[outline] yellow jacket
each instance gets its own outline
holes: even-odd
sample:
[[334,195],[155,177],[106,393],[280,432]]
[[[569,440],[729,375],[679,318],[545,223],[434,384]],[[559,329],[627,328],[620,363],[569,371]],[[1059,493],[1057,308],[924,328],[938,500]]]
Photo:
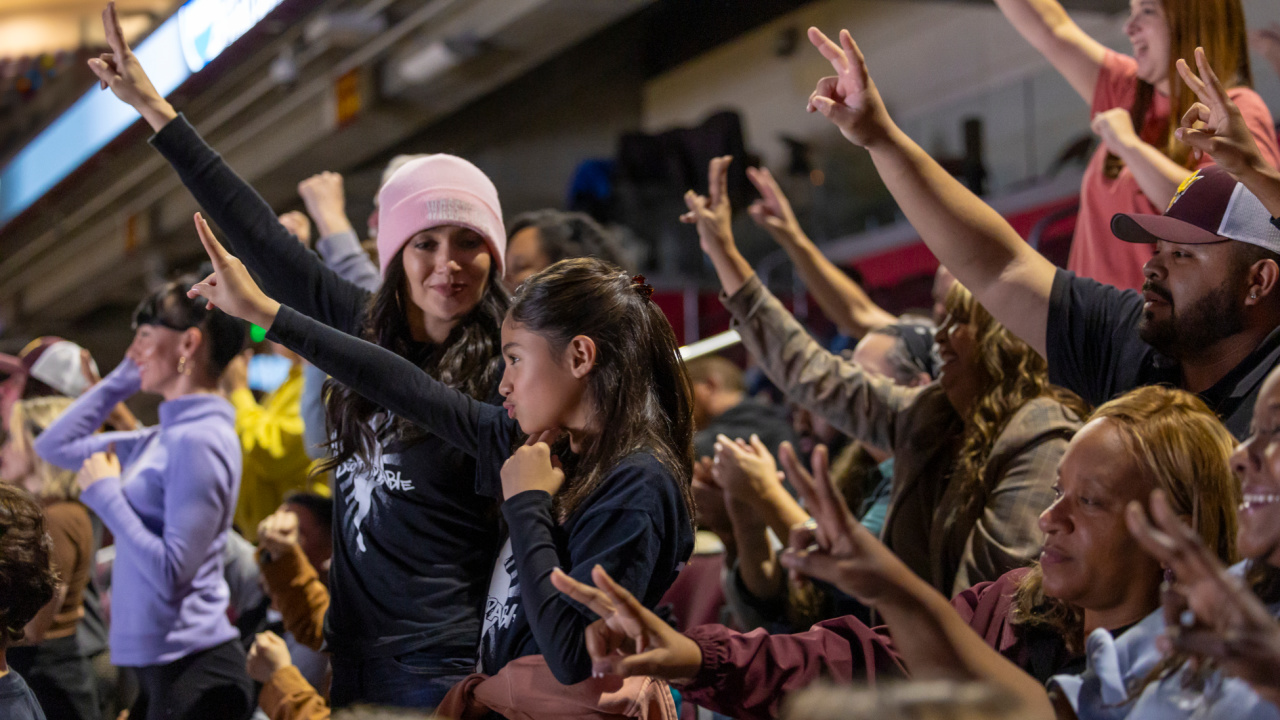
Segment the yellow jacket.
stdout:
[[303,385],[301,365],[294,365],[284,383],[258,403],[249,389],[241,388],[232,392],[229,398],[236,411],[236,429],[241,441],[243,453],[243,467],[239,498],[234,520],[247,539],[256,543],[256,530],[259,523],[278,508],[287,493],[296,490],[309,490],[328,496],[329,488],[323,478],[310,479],[311,460],[306,453],[303,437],[304,424],[300,412],[300,401]]

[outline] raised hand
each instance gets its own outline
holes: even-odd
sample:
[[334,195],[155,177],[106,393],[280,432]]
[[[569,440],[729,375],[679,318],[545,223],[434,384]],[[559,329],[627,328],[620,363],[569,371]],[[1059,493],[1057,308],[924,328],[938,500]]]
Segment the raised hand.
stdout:
[[1166,652],[1177,652],[1215,660],[1225,672],[1249,682],[1259,693],[1273,702],[1280,700],[1280,625],[1240,577],[1232,575],[1194,531],[1182,522],[1170,507],[1163,491],[1153,491],[1150,501],[1152,525],[1139,503],[1131,502],[1126,512],[1126,521],[1131,533],[1144,549],[1172,571],[1175,581],[1165,592],[1164,605],[1166,632],[1160,643]]
[[708,196],[703,196],[692,190],[687,191],[684,198],[688,211],[680,216],[680,222],[696,225],[702,250],[710,255],[735,246],[732,231],[732,211],[727,190],[727,180],[728,168],[732,161],[732,156],[721,156],[710,160],[708,172]]
[[346,214],[345,203],[344,178],[341,174],[326,171],[305,179],[298,186],[298,192],[304,203],[311,218],[315,221],[319,237],[323,238],[337,233],[353,231]]
[[110,51],[88,61],[89,67],[99,79],[101,89],[110,88],[117,97],[137,110],[153,129],[157,132],[178,115],[176,111],[158,92],[146,74],[140,62],[130,49],[122,33],[114,2],[110,2],[101,14],[106,38]]
[[694,462],[691,486],[696,508],[696,520],[699,526],[706,528],[715,533],[727,547],[734,544],[733,527],[727,511],[723,490],[715,481],[712,470],[712,459],[705,456]]
[[1206,153],[1221,167],[1238,180],[1248,173],[1263,168],[1266,164],[1239,108],[1229,97],[1221,82],[1210,65],[1202,48],[1196,48],[1195,55],[1199,76],[1192,71],[1185,59],[1178,59],[1177,68],[1186,85],[1195,93],[1199,101],[1191,106],[1181,120],[1181,126],[1175,132],[1177,138],[1193,148],[1197,159]]
[[691,682],[702,666],[702,652],[695,642],[677,631],[645,607],[627,590],[613,580],[598,564],[591,573],[595,587],[581,583],[558,569],[551,576],[552,584],[561,592],[589,608],[601,618],[589,626],[585,633],[585,642],[593,663],[593,676],[651,676],[679,684]]
[[792,529],[788,548],[781,557],[781,563],[794,573],[826,581],[872,608],[904,595],[906,584],[919,580],[898,558],[856,520],[836,491],[829,473],[827,448],[819,444],[811,457],[812,475],[805,469],[789,444],[783,444],[780,457],[789,479],[800,495],[814,520],[814,524],[798,525]]
[[310,247],[311,239],[311,222],[306,214],[298,211],[290,211],[279,216],[278,220],[285,228],[291,234],[305,247]]
[[1126,108],[1113,108],[1095,115],[1091,122],[1091,129],[1102,141],[1113,154],[1119,155],[1140,141],[1135,131],[1130,113]]
[[279,557],[291,551],[292,547],[299,544],[299,522],[296,513],[286,510],[277,510],[260,522],[257,532],[259,546],[274,557]]
[[285,641],[273,632],[265,631],[256,635],[255,640],[247,655],[246,664],[246,670],[250,677],[259,683],[266,684],[277,671],[293,664],[292,659]]
[[730,496],[756,506],[768,501],[775,492],[785,492],[775,459],[758,436],[753,434],[749,442],[742,439],[733,440],[722,434],[716,437],[712,474],[717,484]]
[[256,284],[241,261],[228,253],[218,241],[200,213],[195,214],[195,225],[202,244],[214,267],[214,272],[191,288],[186,295],[190,298],[203,297],[210,308],[216,307],[233,316],[269,329],[273,323],[280,304],[266,296]]
[[887,138],[892,127],[892,123],[877,89],[866,68],[865,58],[847,30],[840,31],[839,46],[814,26],[807,31],[810,41],[833,66],[837,75],[822,78],[808,101],[807,111],[821,113],[831,121],[851,143],[868,148]]
[[541,435],[529,436],[526,444],[517,449],[504,463],[500,472],[504,498],[508,499],[519,493],[531,490],[543,490],[554,497],[564,483],[565,475],[558,458],[551,454],[550,446],[545,442],[540,441]]
[[747,168],[747,175],[761,196],[748,207],[748,214],[757,225],[770,233],[776,241],[785,244],[795,238],[803,237],[803,231],[800,227],[789,201],[772,175],[768,168]]

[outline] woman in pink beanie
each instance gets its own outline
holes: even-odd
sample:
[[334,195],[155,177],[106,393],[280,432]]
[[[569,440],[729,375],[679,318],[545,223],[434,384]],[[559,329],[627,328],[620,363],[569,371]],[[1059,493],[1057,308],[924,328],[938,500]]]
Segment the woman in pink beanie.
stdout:
[[[273,211],[154,89],[120,34],[112,9],[103,14],[112,53],[90,63],[105,85],[140,112],[157,133],[150,142],[169,162],[267,292],[302,313],[340,331],[363,338],[404,357],[441,382],[485,403],[498,398],[500,326],[510,301],[501,285],[506,241],[497,191],[484,173],[466,160],[448,155],[428,155],[399,168],[381,189],[378,245],[384,284],[372,294],[340,278],[282,228]],[[331,604],[325,622],[325,644],[332,654],[331,702],[336,708],[358,702],[397,707],[434,708],[454,682],[475,669],[487,589],[500,535],[495,502],[476,493],[476,460],[435,435],[415,428],[339,383],[328,382],[327,413],[334,492],[334,551],[330,573]]]

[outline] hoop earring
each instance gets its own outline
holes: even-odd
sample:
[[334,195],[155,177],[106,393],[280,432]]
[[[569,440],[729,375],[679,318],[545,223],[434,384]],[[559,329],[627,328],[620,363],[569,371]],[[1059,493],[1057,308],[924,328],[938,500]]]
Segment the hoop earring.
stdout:
[[183,375],[189,375],[189,370],[186,368],[187,358],[186,356],[180,356],[177,366],[177,370],[178,374]]

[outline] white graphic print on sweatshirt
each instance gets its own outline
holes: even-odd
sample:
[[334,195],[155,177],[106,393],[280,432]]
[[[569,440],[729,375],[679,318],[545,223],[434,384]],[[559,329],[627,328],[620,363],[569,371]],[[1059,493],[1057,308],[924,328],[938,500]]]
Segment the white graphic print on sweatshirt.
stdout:
[[484,616],[481,636],[480,671],[492,673],[498,669],[493,667],[498,650],[498,638],[513,622],[519,603],[519,583],[510,537],[505,542],[498,556],[492,575]]
[[338,468],[335,474],[344,500],[342,523],[344,533],[348,535],[354,534],[357,548],[363,553],[366,549],[363,533],[364,523],[372,510],[374,494],[390,491],[412,491],[414,487],[412,480],[403,477],[398,454],[385,454],[378,448],[372,466],[357,457],[349,459]]

